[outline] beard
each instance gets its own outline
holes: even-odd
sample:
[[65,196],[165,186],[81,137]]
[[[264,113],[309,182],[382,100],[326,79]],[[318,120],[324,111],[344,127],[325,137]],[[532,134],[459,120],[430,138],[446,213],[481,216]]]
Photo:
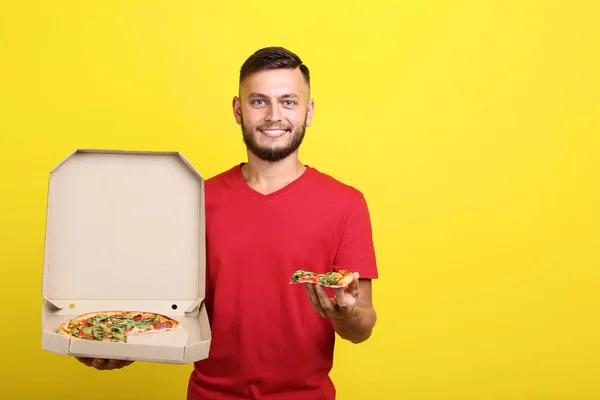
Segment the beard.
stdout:
[[[255,130],[252,129],[246,126],[242,116],[241,127],[243,136],[243,140],[248,150],[257,157],[262,160],[268,162],[277,162],[287,157],[298,149],[303,141],[305,135],[306,125],[306,117],[302,124],[302,125],[295,129],[289,125],[282,126],[281,124],[266,124],[257,126]],[[287,129],[290,137],[289,141],[285,146],[275,147],[274,148],[261,146],[257,141],[255,135],[255,131],[269,129]]]

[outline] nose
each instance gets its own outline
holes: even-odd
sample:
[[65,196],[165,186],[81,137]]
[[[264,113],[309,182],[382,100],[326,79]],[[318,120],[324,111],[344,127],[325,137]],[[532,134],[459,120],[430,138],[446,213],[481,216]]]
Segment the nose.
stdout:
[[280,107],[278,103],[273,103],[269,108],[266,116],[266,120],[269,121],[281,121],[282,119],[282,113]]

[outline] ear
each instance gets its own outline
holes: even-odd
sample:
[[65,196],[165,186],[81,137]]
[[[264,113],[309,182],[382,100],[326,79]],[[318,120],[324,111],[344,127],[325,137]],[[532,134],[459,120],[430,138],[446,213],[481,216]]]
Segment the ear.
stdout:
[[314,111],[314,100],[312,99],[310,99],[308,104],[306,118],[306,124],[307,128],[311,124]]
[[241,106],[241,100],[236,95],[233,99],[232,103],[232,107],[235,119],[238,125],[242,123]]

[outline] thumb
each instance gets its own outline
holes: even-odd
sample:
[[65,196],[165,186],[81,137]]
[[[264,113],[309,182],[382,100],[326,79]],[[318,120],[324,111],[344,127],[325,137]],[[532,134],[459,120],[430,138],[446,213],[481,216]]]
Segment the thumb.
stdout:
[[354,272],[354,278],[353,280],[350,284],[348,288],[349,288],[352,295],[356,298],[358,297],[360,292],[360,288],[359,281],[360,275],[358,272]]

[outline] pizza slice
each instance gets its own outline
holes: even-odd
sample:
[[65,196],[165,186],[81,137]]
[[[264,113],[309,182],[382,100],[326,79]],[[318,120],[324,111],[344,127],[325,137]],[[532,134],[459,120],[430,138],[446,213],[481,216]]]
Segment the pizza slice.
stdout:
[[354,277],[353,272],[342,269],[341,270],[328,272],[323,274],[302,270],[298,270],[293,273],[290,284],[309,283],[319,284],[320,285],[333,288],[340,288],[345,287],[353,281]]
[[101,312],[92,312],[78,316],[62,324],[57,333],[77,339],[88,340],[118,342],[127,343],[127,336],[145,334],[177,329],[181,328],[181,324],[176,320],[160,314],[148,312],[124,311],[105,311]]

